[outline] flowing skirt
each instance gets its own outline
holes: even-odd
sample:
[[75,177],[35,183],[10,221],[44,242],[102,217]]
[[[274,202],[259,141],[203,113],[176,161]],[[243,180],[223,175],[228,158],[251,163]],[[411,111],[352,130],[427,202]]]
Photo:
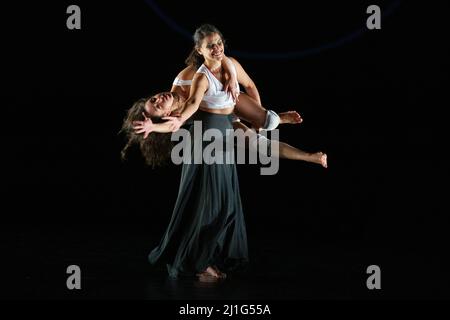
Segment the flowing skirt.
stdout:
[[[171,277],[190,276],[205,270],[208,266],[215,265],[228,273],[246,265],[248,260],[247,236],[240,195],[236,167],[235,163],[219,163],[206,164],[203,160],[201,164],[183,163],[179,192],[169,225],[160,243],[149,255],[150,264],[165,263]],[[201,121],[203,131],[214,128],[219,130],[224,137],[227,129],[233,130],[229,115],[219,115],[198,110],[193,117],[193,121]],[[201,136],[194,137],[194,125],[191,125],[189,131],[192,137],[191,150],[191,158],[193,163],[194,139],[200,140]],[[202,141],[201,151],[210,143]]]

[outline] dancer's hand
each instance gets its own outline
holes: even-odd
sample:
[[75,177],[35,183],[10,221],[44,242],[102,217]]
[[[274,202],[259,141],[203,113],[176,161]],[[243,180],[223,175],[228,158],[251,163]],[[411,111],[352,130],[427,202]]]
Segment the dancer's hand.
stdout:
[[171,116],[167,116],[162,118],[163,120],[167,120],[166,124],[169,125],[169,129],[171,132],[175,132],[179,130],[179,128],[183,125],[183,121],[181,121],[181,117]]
[[139,134],[144,133],[144,137],[142,138],[146,139],[150,133],[154,130],[154,125],[151,119],[146,116],[144,112],[143,111],[144,121],[134,121],[133,124],[134,125],[133,128],[134,129],[136,134]]
[[237,80],[235,76],[230,76],[225,82],[224,87],[224,91],[230,94],[231,94],[232,97],[234,102],[236,103],[239,101],[239,97],[238,99],[240,93],[236,86]]

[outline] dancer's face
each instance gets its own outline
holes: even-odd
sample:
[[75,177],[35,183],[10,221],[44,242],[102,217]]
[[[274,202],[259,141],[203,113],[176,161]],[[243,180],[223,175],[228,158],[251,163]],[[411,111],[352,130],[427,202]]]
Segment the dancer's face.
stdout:
[[221,61],[224,55],[224,44],[222,39],[219,34],[215,33],[211,34],[211,35],[207,36],[203,39],[201,47],[197,48],[197,50],[206,60]]
[[144,107],[146,112],[152,117],[160,118],[165,116],[169,116],[172,110],[172,107],[174,100],[172,93],[168,92],[163,92],[155,95],[149,98],[146,102]]

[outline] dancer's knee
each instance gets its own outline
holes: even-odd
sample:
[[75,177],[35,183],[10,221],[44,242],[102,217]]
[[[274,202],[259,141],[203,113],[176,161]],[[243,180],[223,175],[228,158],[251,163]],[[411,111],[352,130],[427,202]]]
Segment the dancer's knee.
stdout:
[[278,127],[278,126],[280,123],[280,118],[278,114],[272,110],[267,110],[266,119],[264,124],[262,128],[260,129],[267,130],[273,130]]

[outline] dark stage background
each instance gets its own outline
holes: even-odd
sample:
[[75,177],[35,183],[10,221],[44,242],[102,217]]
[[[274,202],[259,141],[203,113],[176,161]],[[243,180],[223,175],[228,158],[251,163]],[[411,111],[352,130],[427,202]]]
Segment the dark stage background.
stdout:
[[[2,298],[274,299],[365,299],[448,298],[450,288],[447,255],[448,210],[444,200],[448,192],[444,109],[448,106],[448,38],[444,2],[413,5],[410,1],[344,2],[333,1],[221,2],[194,1],[72,2],[61,1],[53,4],[19,2],[12,7],[2,7],[1,27],[2,85],[2,215],[1,232]],[[124,163],[119,158],[125,139],[118,134],[125,112],[138,98],[169,89],[193,43],[170,23],[175,22],[183,32],[191,33],[203,22],[215,24],[227,38],[228,55],[236,57],[255,81],[265,106],[276,111],[297,110],[305,119],[301,125],[280,127],[280,140],[309,151],[324,150],[328,155],[329,169],[306,163],[281,160],[278,175],[261,177],[258,165],[238,165],[241,191],[248,230],[251,263],[248,273],[216,288],[200,288],[189,283],[171,283],[146,263],[146,255],[159,241],[171,215],[177,192],[181,168],[173,165],[155,170],[146,167],[137,151]],[[66,267],[72,264],[81,266],[84,286],[79,292],[66,290]],[[367,5],[378,4],[384,15],[381,30],[366,30]],[[379,264],[382,272],[382,290],[371,291],[366,288],[366,267]],[[72,3],[81,6],[81,30],[66,29],[66,8]]]

